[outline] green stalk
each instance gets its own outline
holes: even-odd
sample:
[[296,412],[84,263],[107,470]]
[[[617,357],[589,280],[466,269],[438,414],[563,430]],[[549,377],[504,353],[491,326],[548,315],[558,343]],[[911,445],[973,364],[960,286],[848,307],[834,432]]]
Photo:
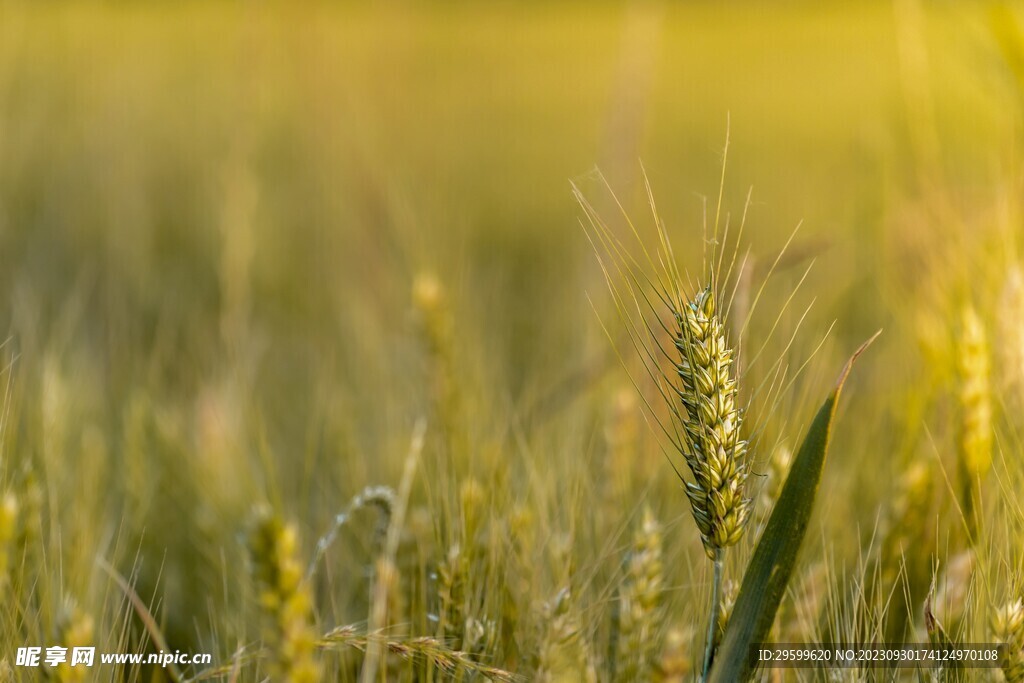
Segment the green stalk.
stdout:
[[715,634],[721,606],[721,587],[722,581],[724,548],[715,548],[713,561],[714,571],[710,614],[707,632],[703,667],[701,679],[702,683],[707,680],[713,658]]

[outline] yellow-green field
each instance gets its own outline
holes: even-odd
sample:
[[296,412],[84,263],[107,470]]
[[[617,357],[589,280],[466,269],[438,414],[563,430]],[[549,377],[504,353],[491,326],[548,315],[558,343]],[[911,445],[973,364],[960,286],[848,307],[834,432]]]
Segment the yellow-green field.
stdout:
[[[768,637],[775,642],[1009,643],[1005,680],[1024,681],[1024,241],[1024,10],[1010,3],[766,3],[305,3],[220,1],[209,3],[0,3],[0,316],[3,398],[0,425],[0,681],[60,680],[389,681],[690,681],[700,679],[713,577],[683,486],[671,467],[690,474],[655,423],[668,417],[602,272],[593,215],[636,254],[659,243],[645,188],[646,177],[691,299],[706,281],[705,253],[737,254],[737,267],[717,285],[758,301],[746,328],[722,313],[729,345],[737,349],[753,511],[741,541],[724,555],[724,621],[785,477],[785,453],[796,451],[847,357],[880,328],[846,385],[803,549]],[[211,665],[18,666],[18,648],[79,645],[120,653],[212,653]],[[997,669],[927,671],[778,669],[759,672],[763,680],[1001,680]],[[720,195],[728,239],[710,243]]]

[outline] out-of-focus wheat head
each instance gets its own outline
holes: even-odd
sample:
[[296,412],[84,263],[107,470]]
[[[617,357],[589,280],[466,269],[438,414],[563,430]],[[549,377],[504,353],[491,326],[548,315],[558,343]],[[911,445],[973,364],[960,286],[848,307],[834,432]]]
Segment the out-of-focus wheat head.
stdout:
[[611,529],[619,522],[623,506],[627,503],[645,463],[639,457],[638,439],[639,433],[639,402],[633,387],[620,387],[613,392],[608,403],[603,433],[607,450],[604,462],[605,475],[601,483],[602,504],[600,508],[601,529]]
[[259,598],[267,623],[264,640],[271,651],[271,680],[293,683],[313,683],[320,680],[320,669],[314,657],[317,639],[312,627],[312,601],[308,586],[303,578],[303,568],[298,559],[298,536],[294,525],[283,523],[277,516],[266,510],[260,510],[250,535],[249,546],[253,572],[259,589]]
[[11,563],[11,557],[18,529],[19,506],[17,498],[13,492],[7,492],[0,499],[0,593],[5,592],[9,584],[10,578],[9,574]]
[[661,683],[684,683],[692,680],[694,667],[692,648],[693,628],[671,627],[666,634],[661,652],[653,671],[652,680]]
[[469,477],[462,482],[459,488],[459,499],[463,525],[463,535],[467,544],[474,545],[478,544],[478,537],[486,521],[487,503],[487,492],[479,480],[473,477]]
[[466,620],[466,595],[469,566],[469,561],[461,545],[456,543],[450,546],[446,555],[437,568],[437,592],[440,605],[439,632],[447,641],[455,643],[457,648],[461,642],[461,636]]
[[489,620],[477,618],[470,582],[473,567],[485,564],[482,554],[485,549],[480,536],[486,521],[487,502],[485,489],[477,479],[470,477],[463,481],[459,487],[459,503],[461,540],[456,540],[449,545],[446,555],[439,562],[436,569],[437,594],[439,605],[438,634],[454,648],[465,649],[469,640],[477,644],[489,636],[485,632]]
[[714,292],[709,284],[682,308],[673,312],[678,329],[675,343],[679,356],[676,368],[680,382],[677,391],[684,410],[676,413],[681,423],[685,445],[683,455],[695,481],[685,483],[687,495],[708,556],[714,558],[716,550],[733,545],[741,538],[751,510],[751,501],[743,495],[748,472],[746,460],[747,442],[740,435],[743,414],[737,406],[737,382],[733,371],[734,353],[726,342],[723,324],[716,312]]
[[785,443],[780,443],[773,450],[768,460],[765,475],[757,499],[756,506],[759,518],[767,519],[781,491],[792,464],[793,456],[791,448]]
[[1002,670],[1007,683],[1024,683],[1024,602],[1019,598],[996,609],[991,619],[991,628],[993,636],[998,642],[1005,644],[1006,649],[1002,665]]
[[934,592],[929,605],[933,617],[951,634],[961,633],[965,622],[966,612],[973,588],[972,579],[977,566],[974,550],[968,549],[948,559],[936,580]]
[[729,580],[724,582],[722,592],[722,600],[721,609],[718,616],[715,633],[715,642],[717,647],[724,635],[727,626],[731,617],[740,586],[736,581]]
[[918,609],[914,596],[926,590],[932,581],[933,567],[928,553],[920,549],[934,547],[936,527],[933,517],[934,483],[933,471],[923,457],[913,457],[905,468],[889,498],[892,502],[886,514],[882,541],[878,549],[879,571],[872,579],[874,586],[873,593],[887,602],[885,625],[886,638],[894,642],[903,639],[913,627],[914,615]]
[[999,313],[997,317],[997,352],[999,372],[998,381],[1010,419],[1017,419],[1024,407],[1024,274],[1019,263],[1014,263],[1008,268],[999,299]]
[[82,611],[79,607],[73,605],[66,608],[60,619],[57,630],[57,642],[68,650],[68,660],[61,663],[56,667],[56,675],[58,680],[67,683],[85,680],[88,668],[81,665],[72,666],[70,660],[70,654],[75,648],[92,646],[94,634],[94,620],[90,615]]
[[992,409],[990,349],[984,323],[972,305],[963,307],[956,349],[956,358],[959,386],[958,393],[959,415],[958,448],[964,511],[969,524],[974,528],[977,512],[974,488],[989,470],[992,460]]
[[434,407],[441,432],[450,451],[461,455],[464,451],[464,426],[461,420],[462,399],[456,374],[455,340],[451,313],[444,285],[435,274],[425,271],[417,274],[412,287],[412,300],[420,322],[420,335],[426,351],[432,385]]
[[571,592],[564,588],[551,602],[544,606],[543,615],[547,624],[544,639],[541,645],[539,666],[536,680],[542,683],[596,683],[597,675],[593,663],[589,644],[582,630],[582,624],[572,609]]
[[657,651],[661,619],[661,606],[663,585],[662,540],[661,528],[650,509],[645,506],[640,527],[635,534],[626,568],[626,574],[620,597],[619,626],[616,659],[616,681],[626,682],[648,679],[654,656]]
[[930,537],[929,529],[933,486],[933,474],[927,463],[916,458],[906,469],[900,479],[892,500],[892,506],[889,512],[888,527],[882,547],[882,585],[889,588],[904,569],[906,560],[913,561],[917,554],[913,550]]

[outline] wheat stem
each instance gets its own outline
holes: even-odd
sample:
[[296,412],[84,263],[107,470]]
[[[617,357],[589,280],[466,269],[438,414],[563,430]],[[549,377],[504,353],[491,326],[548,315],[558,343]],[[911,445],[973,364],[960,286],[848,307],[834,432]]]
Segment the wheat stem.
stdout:
[[714,550],[712,595],[706,640],[705,650],[701,681],[706,681],[711,665],[714,652],[715,630],[718,622],[721,605],[721,589],[723,569],[724,549],[719,547]]

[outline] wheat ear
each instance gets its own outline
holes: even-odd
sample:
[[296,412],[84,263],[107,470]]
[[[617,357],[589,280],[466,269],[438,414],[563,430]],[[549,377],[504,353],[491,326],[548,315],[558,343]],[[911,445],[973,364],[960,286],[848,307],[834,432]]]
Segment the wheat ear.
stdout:
[[1018,598],[996,610],[991,622],[992,633],[996,640],[1004,644],[1006,649],[1003,657],[1002,670],[1007,683],[1024,683],[1024,601]]
[[747,443],[740,435],[743,416],[737,405],[737,383],[733,369],[734,353],[726,342],[723,323],[717,314],[713,289],[709,284],[679,310],[674,311],[677,330],[675,343],[678,354],[676,369],[680,381],[676,388],[683,410],[674,412],[682,427],[682,454],[694,478],[693,482],[685,481],[685,489],[706,553],[713,561],[712,601],[707,632],[703,670],[705,678],[710,668],[714,648],[715,632],[718,623],[725,548],[739,542],[751,511],[751,501],[743,495],[747,476]]
[[959,381],[959,391],[958,395],[960,412],[958,440],[963,509],[971,535],[976,535],[979,512],[976,489],[992,464],[992,425],[991,370],[988,339],[983,322],[973,307],[967,306],[962,310],[961,331],[958,341],[956,358]]
[[744,487],[748,474],[746,460],[747,442],[740,437],[742,413],[737,406],[737,382],[733,371],[734,353],[725,340],[723,325],[715,310],[715,296],[709,285],[703,289],[680,311],[675,314],[678,331],[676,347],[680,354],[676,369],[681,383],[677,390],[684,409],[679,415],[684,432],[686,447],[683,454],[695,481],[686,483],[686,492],[708,556],[714,560],[722,549],[735,544],[741,537],[751,509],[751,501],[744,497]]
[[625,682],[649,679],[651,666],[657,649],[660,626],[660,606],[663,588],[662,543],[661,527],[649,509],[645,507],[641,525],[634,536],[631,553],[627,562],[626,576],[621,595],[619,631],[615,661],[618,666],[615,671],[615,681]]
[[259,587],[259,599],[268,623],[264,638],[272,653],[271,680],[287,683],[314,683],[320,680],[319,668],[313,656],[318,641],[311,626],[312,614],[312,601],[307,582],[303,579],[303,569],[297,557],[298,536],[294,526],[284,524],[279,518],[267,511],[260,511],[250,536],[249,546],[254,576]]

